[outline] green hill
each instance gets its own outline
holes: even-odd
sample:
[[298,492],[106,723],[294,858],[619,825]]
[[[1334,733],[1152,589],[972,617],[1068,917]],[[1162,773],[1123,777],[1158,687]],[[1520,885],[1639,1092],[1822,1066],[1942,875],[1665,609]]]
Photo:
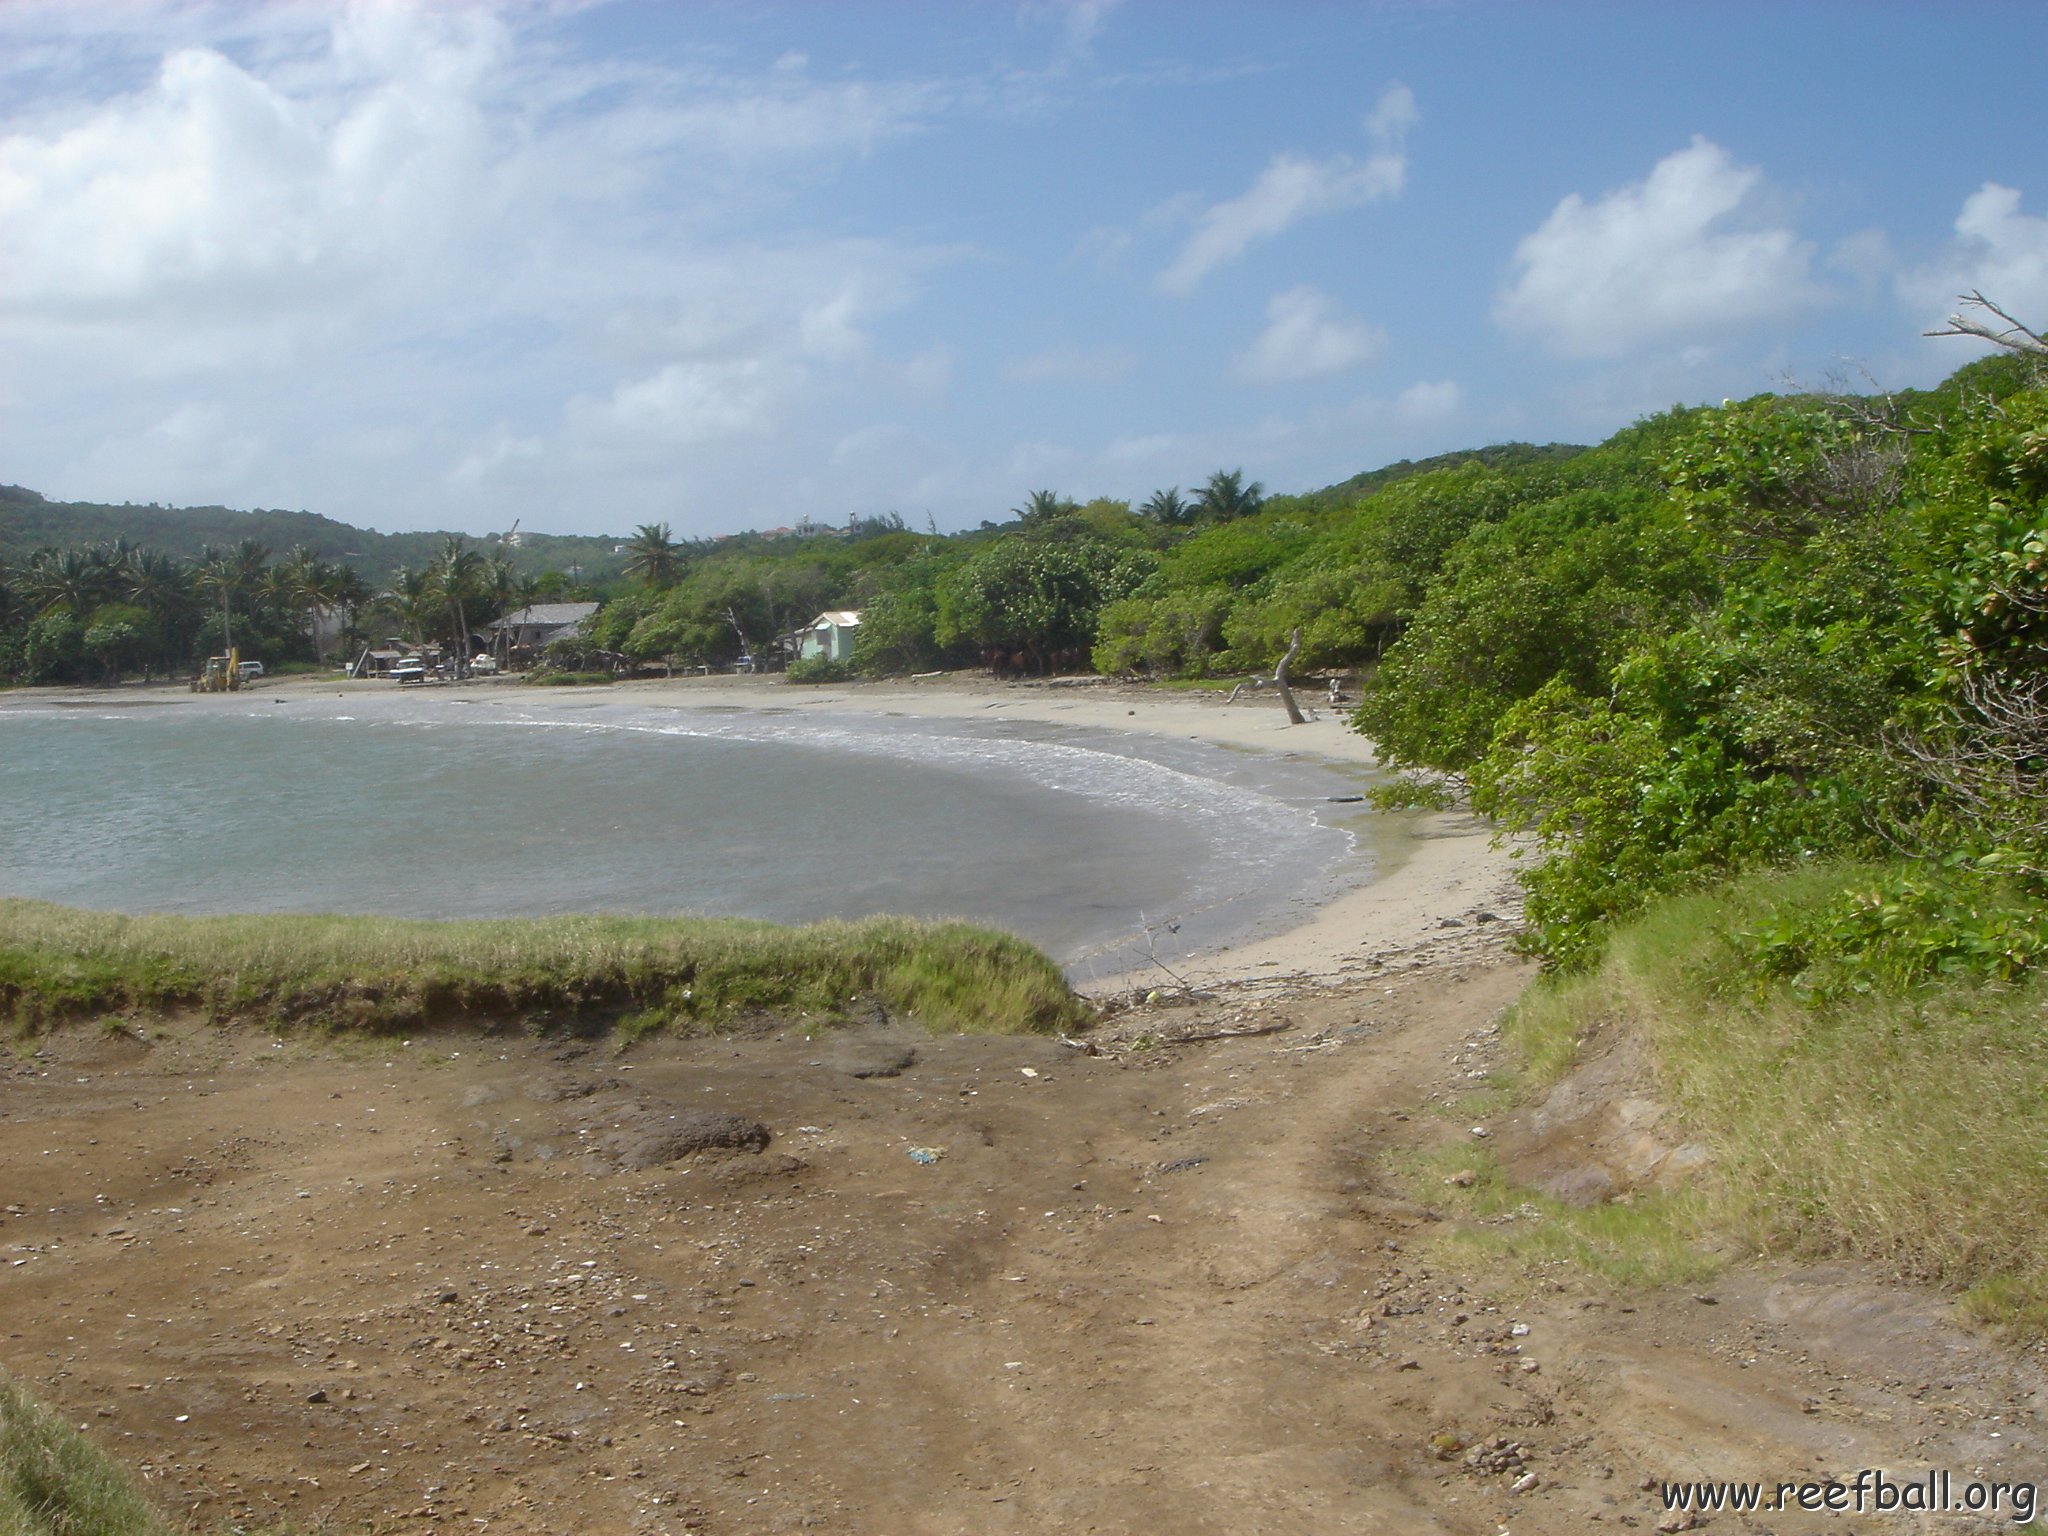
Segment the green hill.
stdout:
[[[423,566],[431,560],[448,534],[439,530],[390,534],[355,527],[319,514],[279,509],[236,510],[218,506],[182,508],[153,504],[103,504],[50,501],[37,492],[18,486],[0,486],[0,566],[20,566],[34,550],[47,546],[69,548],[122,540],[155,548],[184,560],[195,560],[206,546],[231,547],[246,539],[258,540],[277,555],[301,545],[320,559],[350,566],[374,586],[383,587],[398,568]],[[580,566],[583,579],[600,583],[620,573],[625,557],[615,552],[616,537],[522,534],[520,544],[507,552],[522,575]],[[497,549],[496,539],[478,539],[475,543]]]

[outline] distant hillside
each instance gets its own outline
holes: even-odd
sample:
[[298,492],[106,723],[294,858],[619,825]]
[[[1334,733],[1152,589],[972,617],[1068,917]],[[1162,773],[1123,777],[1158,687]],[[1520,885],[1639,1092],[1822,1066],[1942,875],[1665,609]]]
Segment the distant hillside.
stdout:
[[[0,486],[0,565],[20,566],[35,549],[47,546],[69,548],[124,539],[191,560],[206,546],[231,547],[245,539],[257,540],[278,556],[301,544],[321,559],[349,565],[375,586],[385,586],[397,568],[423,566],[435,556],[447,534],[438,531],[388,534],[358,528],[315,513],[277,509],[240,511],[217,506],[193,508],[50,501],[37,492],[17,486]],[[620,573],[625,557],[614,552],[616,537],[522,534],[520,545],[509,551],[514,567],[526,575],[578,566],[585,581],[602,582]],[[471,539],[476,547],[496,550],[494,539]]]
[[[374,586],[384,588],[398,568],[423,566],[434,558],[448,534],[438,531],[389,534],[363,529],[308,511],[55,502],[28,488],[0,485],[0,566],[18,567],[42,546],[70,548],[125,539],[191,561],[207,546],[231,547],[248,538],[266,545],[276,557],[301,544],[320,559],[349,565]],[[1342,507],[1414,475],[1473,462],[1509,469],[1568,459],[1587,450],[1575,445],[1510,443],[1398,462],[1298,496],[1311,506]],[[582,581],[599,586],[622,575],[626,556],[616,550],[626,536],[523,533],[519,545],[509,551],[514,568],[526,575],[575,567]],[[472,545],[492,552],[500,547],[495,538],[471,538]]]

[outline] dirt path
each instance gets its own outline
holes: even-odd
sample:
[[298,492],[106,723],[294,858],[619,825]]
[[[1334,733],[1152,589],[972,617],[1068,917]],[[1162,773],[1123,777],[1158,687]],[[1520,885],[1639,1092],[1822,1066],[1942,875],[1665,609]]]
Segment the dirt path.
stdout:
[[[834,1532],[1547,1533],[1672,1526],[1643,1477],[1792,1477],[1870,1467],[2040,1477],[2039,1373],[1946,1324],[1939,1300],[1884,1288],[1858,1272],[1751,1267],[1724,1274],[1713,1293],[1616,1298],[1563,1271],[1494,1294],[1446,1262],[1439,1215],[1408,1198],[1401,1157],[1471,1134],[1442,1111],[1490,1061],[1489,1023],[1527,976],[1480,945],[1420,969],[1297,996],[1250,994],[1121,1017],[1104,1056],[1041,1040],[922,1040],[890,1031],[638,1045],[446,1036],[339,1049],[167,1026],[148,1041],[75,1032],[0,1063],[0,1362],[148,1477],[166,1503],[207,1517],[287,1515],[314,1530]],[[1735,1531],[1958,1531],[1962,1522],[1796,1515],[1713,1517]],[[768,1147],[666,1156],[709,1110],[770,1130]],[[1284,1030],[1183,1045],[1174,1034],[1285,1025]]]

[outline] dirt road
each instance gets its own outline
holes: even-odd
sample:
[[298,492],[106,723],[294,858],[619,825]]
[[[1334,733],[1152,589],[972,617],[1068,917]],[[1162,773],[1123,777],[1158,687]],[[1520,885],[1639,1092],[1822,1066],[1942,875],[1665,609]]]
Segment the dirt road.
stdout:
[[[147,1478],[166,1505],[210,1519],[287,1517],[314,1531],[701,1532],[1538,1533],[1678,1528],[1644,1478],[1851,1476],[1860,1467],[2040,1476],[2039,1372],[1947,1324],[1940,1300],[1883,1287],[1858,1271],[1739,1267],[1698,1295],[1612,1296],[1566,1270],[1487,1288],[1446,1261],[1442,1222],[1400,1171],[1408,1154],[1472,1134],[1444,1111],[1491,1061],[1490,1022],[1526,980],[1525,968],[1479,946],[1419,968],[1295,996],[1251,991],[1121,1016],[1099,1056],[1041,1039],[926,1039],[885,1026],[809,1041],[793,1028],[716,1041],[640,1043],[453,1036],[324,1046],[169,1022],[137,1037],[80,1030],[0,1060],[0,1362]],[[1712,1517],[1724,1530],[1969,1530],[1967,1522],[1797,1514]],[[692,1135],[744,1145],[681,1152]],[[1193,1044],[1174,1035],[1256,1030]]]

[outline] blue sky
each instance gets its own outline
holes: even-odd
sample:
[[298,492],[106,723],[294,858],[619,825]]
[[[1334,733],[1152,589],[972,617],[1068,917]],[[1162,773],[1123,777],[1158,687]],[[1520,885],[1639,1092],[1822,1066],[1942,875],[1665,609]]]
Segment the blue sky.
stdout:
[[613,532],[664,520],[685,536],[889,511],[948,530],[1003,516],[1035,489],[1135,499],[1236,466],[1274,491],[1305,490],[1393,460],[1508,439],[1595,441],[1653,409],[1835,379],[1927,385],[1975,354],[1970,343],[1922,339],[1974,287],[2038,326],[2048,317],[2048,94],[2029,85],[2048,49],[2048,7],[2032,4],[1477,4],[893,3],[225,4],[10,0],[0,7],[0,479],[67,499],[301,507],[372,527]]

